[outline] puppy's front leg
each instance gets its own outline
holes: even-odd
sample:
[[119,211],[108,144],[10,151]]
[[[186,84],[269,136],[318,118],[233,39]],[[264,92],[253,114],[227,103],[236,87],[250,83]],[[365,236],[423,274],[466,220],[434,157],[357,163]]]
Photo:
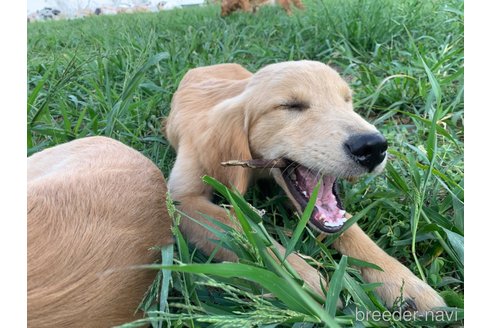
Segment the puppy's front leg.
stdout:
[[403,295],[403,300],[410,304],[415,303],[417,311],[428,311],[435,307],[441,307],[446,305],[441,296],[428,285],[418,278],[407,268],[395,259],[386,253],[361,230],[359,226],[355,224],[345,231],[334,243],[334,247],[343,254],[368,262],[373,263],[380,267],[385,271],[381,271],[369,268],[361,268],[362,274],[365,280],[370,283],[380,282],[384,284],[376,289],[376,290],[389,308]]
[[[221,229],[214,225],[202,215],[206,215],[224,224],[239,230],[240,228],[239,224],[231,220],[225,210],[209,201],[205,196],[184,196],[177,199],[181,204],[178,208],[192,218],[206,225],[211,225],[215,228],[221,230]],[[209,256],[218,245],[212,241],[218,238],[215,234],[187,217],[182,217],[180,224],[180,229],[188,242],[192,244]],[[221,247],[215,255],[215,260],[235,262],[238,259],[235,253]]]
[[[307,285],[317,293],[323,297],[325,296],[323,290],[328,288],[328,284],[326,280],[319,272],[319,271],[307,263],[302,257],[295,253],[292,253],[287,256],[287,261],[296,271]],[[286,251],[284,247],[274,240],[273,242],[275,247],[278,249],[280,254],[284,256]]]
[[[207,220],[200,213],[206,214],[223,223],[236,229],[241,229],[238,223],[231,220],[224,209],[212,203],[204,196],[190,196],[178,199],[182,205],[178,207],[184,212],[196,220],[208,224],[212,224]],[[211,254],[214,249],[217,245],[210,240],[218,238],[213,233],[186,217],[181,219],[180,228],[188,241],[193,244],[207,255]],[[307,263],[303,258],[298,255],[293,253],[287,257],[287,261],[299,274],[304,282],[316,292],[320,295],[324,297],[323,288],[327,289],[327,283],[317,270]],[[224,248],[222,248],[216,253],[215,259],[223,261],[229,261],[233,262],[238,260],[237,255]],[[275,241],[273,242],[281,255],[285,255],[285,248]]]

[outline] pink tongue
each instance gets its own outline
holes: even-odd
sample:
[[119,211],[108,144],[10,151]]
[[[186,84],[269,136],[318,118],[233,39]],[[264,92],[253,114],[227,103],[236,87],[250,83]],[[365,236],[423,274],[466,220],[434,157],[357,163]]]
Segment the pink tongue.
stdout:
[[[333,185],[335,181],[335,178],[330,176],[324,176],[317,195],[316,205],[317,211],[315,215],[316,220],[320,221],[324,226],[337,226],[342,225],[345,212],[338,208],[336,198],[332,191]],[[305,186],[308,198],[310,197],[312,192],[316,185],[318,180],[322,176],[317,176],[304,167],[299,167],[297,177],[300,186]]]

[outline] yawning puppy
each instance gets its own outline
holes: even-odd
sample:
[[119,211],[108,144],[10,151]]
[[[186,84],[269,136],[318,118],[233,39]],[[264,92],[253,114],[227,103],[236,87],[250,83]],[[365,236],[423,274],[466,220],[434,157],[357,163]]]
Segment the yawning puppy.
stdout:
[[[315,208],[310,219],[310,226],[323,233],[339,232],[348,218],[337,192],[337,180],[341,178],[381,172],[385,166],[387,142],[376,128],[354,113],[350,88],[337,72],[322,63],[309,61],[279,63],[267,66],[253,74],[237,64],[226,64],[192,69],[183,78],[173,98],[170,114],[165,125],[166,136],[178,153],[168,184],[172,197],[180,203],[180,209],[197,220],[209,224],[202,214],[206,214],[230,226],[239,227],[230,221],[224,209],[212,203],[213,190],[202,183],[201,177],[206,174],[244,193],[255,177],[269,175],[280,185],[299,212],[304,210],[316,184],[321,180]],[[369,268],[361,268],[363,277],[369,282],[383,282],[377,291],[389,307],[400,297],[403,285],[403,297],[416,306],[419,311],[445,305],[441,297],[405,267],[382,250],[362,232],[357,225],[353,225],[333,245],[343,254],[376,264],[382,268],[383,272]],[[217,246],[209,240],[214,238],[211,232],[190,220],[184,218],[180,227],[189,241],[208,254]],[[321,293],[320,274],[296,254],[291,254],[287,259],[297,270],[307,284]],[[222,162],[233,160],[270,160],[281,160],[282,165],[265,170],[232,166],[221,166]],[[216,259],[234,261],[237,255],[222,248],[216,255]]]

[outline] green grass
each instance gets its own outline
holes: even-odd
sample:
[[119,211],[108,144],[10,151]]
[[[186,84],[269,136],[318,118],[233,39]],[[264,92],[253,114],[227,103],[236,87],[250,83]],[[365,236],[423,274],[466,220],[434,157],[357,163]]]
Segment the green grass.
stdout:
[[[307,1],[307,11],[295,11],[293,18],[286,16],[279,7],[263,8],[255,15],[236,13],[226,19],[220,18],[218,5],[159,13],[96,17],[80,20],[28,24],[28,50],[27,155],[51,146],[90,135],[108,135],[140,151],[155,162],[167,177],[176,155],[159,131],[161,118],[168,113],[172,95],[185,72],[193,67],[234,61],[254,71],[267,64],[286,60],[313,59],[337,66],[353,87],[355,108],[383,132],[390,143],[390,159],[384,175],[366,177],[353,184],[344,181],[342,188],[344,205],[352,214],[363,213],[358,223],[379,245],[443,295],[451,306],[463,307],[464,287],[463,246],[464,228],[463,98],[464,74],[463,2],[459,1],[367,0]],[[162,326],[192,327],[275,326],[312,327],[335,321],[341,326],[352,326],[355,305],[373,309],[381,305],[368,286],[364,285],[357,271],[346,264],[352,262],[329,248],[330,238],[319,244],[307,228],[289,245],[299,220],[285,205],[285,197],[278,193],[266,193],[256,186],[246,196],[246,201],[266,212],[260,225],[252,211],[244,211],[243,223],[255,232],[249,235],[230,232],[222,235],[222,242],[246,257],[241,265],[213,263],[213,270],[204,264],[208,258],[188,247],[176,228],[175,263],[196,263],[175,268],[171,281],[165,277],[163,287],[169,287],[168,304],[153,302],[160,291],[156,283],[146,305],[152,309],[169,309]],[[333,318],[333,294],[326,300],[311,298],[287,269],[276,266],[265,250],[271,237],[275,238],[318,261],[339,287],[344,306]],[[273,288],[268,281],[256,281],[265,268],[285,285],[285,295],[273,299],[260,296]],[[236,201],[236,208],[246,208],[242,198],[225,193],[225,202]],[[227,270],[244,271],[244,275],[229,275]],[[381,322],[365,323],[358,326],[382,326]],[[292,299],[301,301],[301,305],[292,303]]]

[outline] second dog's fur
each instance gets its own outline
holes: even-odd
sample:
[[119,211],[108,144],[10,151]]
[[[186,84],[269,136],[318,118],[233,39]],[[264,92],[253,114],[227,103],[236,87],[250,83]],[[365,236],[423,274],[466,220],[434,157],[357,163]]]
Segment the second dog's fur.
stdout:
[[304,9],[304,5],[301,0],[222,0],[221,5],[221,16],[226,16],[237,10],[241,10],[247,12],[255,12],[260,6],[267,5],[273,5],[277,3],[282,6],[282,7],[288,15],[292,15],[291,4],[300,9]]
[[136,310],[156,275],[154,270],[132,268],[137,265],[150,264],[160,259],[160,251],[151,248],[173,243],[165,202],[166,186],[162,173],[151,161],[136,151],[115,140],[103,137],[91,137],[77,140],[42,151],[29,157],[27,162],[28,244],[27,260],[28,264],[27,294],[28,326],[35,328],[64,327],[106,328],[132,321],[142,317]]

